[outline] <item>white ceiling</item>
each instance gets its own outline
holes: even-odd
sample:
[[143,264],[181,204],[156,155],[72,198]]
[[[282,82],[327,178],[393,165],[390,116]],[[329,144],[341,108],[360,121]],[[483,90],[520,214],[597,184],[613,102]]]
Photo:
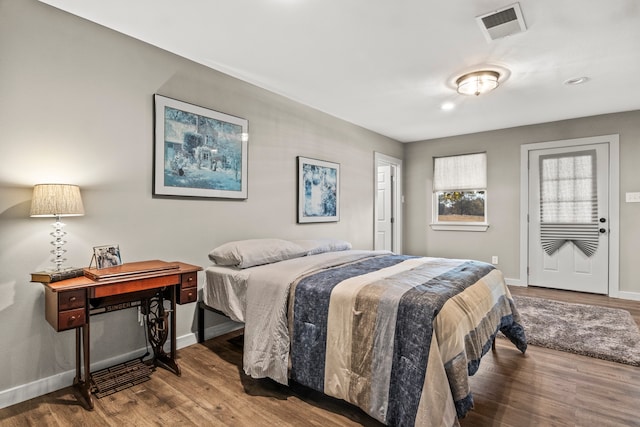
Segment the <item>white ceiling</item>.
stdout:
[[[406,142],[607,113],[640,109],[640,2],[636,0],[523,0],[519,2],[528,31],[488,43],[474,18],[511,4],[511,0],[457,0],[451,1],[405,0],[39,0],[187,58],[381,134]],[[461,74],[485,65],[508,69],[508,76],[494,92],[478,97],[458,96],[451,82]],[[567,79],[588,76],[588,83],[572,86],[563,84]],[[440,109],[445,101],[456,104],[451,112]]]

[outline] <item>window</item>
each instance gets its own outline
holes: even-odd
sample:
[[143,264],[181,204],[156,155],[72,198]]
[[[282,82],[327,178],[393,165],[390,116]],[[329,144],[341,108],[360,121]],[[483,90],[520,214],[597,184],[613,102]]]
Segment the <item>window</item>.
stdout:
[[488,227],[487,216],[487,177],[486,170],[487,162],[486,153],[471,154],[434,158],[433,199],[434,210],[432,228],[438,230],[486,231]]
[[540,156],[540,211],[541,223],[597,223],[596,159],[596,150],[588,150],[574,153]]

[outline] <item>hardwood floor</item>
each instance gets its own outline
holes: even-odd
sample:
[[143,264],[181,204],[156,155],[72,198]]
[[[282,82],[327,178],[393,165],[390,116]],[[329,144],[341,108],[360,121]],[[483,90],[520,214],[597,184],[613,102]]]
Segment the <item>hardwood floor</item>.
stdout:
[[[78,403],[70,387],[0,410],[0,426],[156,426],[160,425],[231,426],[378,426],[382,425],[353,406],[298,386],[286,387],[269,380],[256,380],[246,377],[241,370],[242,355],[240,346],[229,340],[241,332],[236,332],[178,350],[182,376],[178,377],[162,369],[156,370],[149,381],[100,399],[96,399],[95,411],[86,411]],[[531,346],[523,357],[507,340],[498,339],[496,352],[487,354],[483,359],[479,371],[470,381],[476,406],[461,423],[461,427],[510,426],[640,426],[640,368]],[[533,296],[627,309],[640,324],[640,303],[592,295],[541,289],[511,287],[512,294]]]
[[[508,340],[498,339],[496,352],[488,354],[483,358],[480,369],[471,380],[471,386],[474,396],[475,407],[461,423],[462,427],[489,426],[599,426],[640,426],[640,416],[637,408],[640,401],[640,368],[538,347],[529,346],[526,355],[518,354]],[[577,303],[597,305],[625,309],[631,313],[636,323],[640,325],[640,302],[615,299],[597,295],[535,288],[510,287],[512,294],[539,297]]]

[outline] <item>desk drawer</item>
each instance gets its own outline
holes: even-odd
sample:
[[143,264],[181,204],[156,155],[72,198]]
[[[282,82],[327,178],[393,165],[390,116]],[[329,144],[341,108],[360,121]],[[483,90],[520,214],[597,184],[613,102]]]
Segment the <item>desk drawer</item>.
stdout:
[[75,328],[82,326],[86,323],[86,291],[83,289],[78,289],[55,292],[49,287],[45,287],[45,318],[56,331],[58,331]]
[[188,288],[182,288],[178,294],[178,298],[177,303],[180,304],[185,304],[189,303],[194,302],[197,300],[197,287],[190,287]]
[[193,288],[197,287],[197,275],[196,271],[191,273],[186,273],[181,275],[181,289],[190,288],[194,287]]
[[59,312],[58,319],[58,331],[69,329],[79,327],[85,324],[85,308],[80,308],[82,309],[68,310]]
[[58,308],[60,311],[65,310],[84,307],[85,305],[85,290],[81,289],[77,290],[60,292],[58,294]]

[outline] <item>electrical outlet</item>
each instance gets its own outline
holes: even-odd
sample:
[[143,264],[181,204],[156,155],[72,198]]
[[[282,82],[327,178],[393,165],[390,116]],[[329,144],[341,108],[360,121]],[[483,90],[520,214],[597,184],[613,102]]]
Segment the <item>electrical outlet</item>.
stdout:
[[495,265],[499,264],[498,263],[498,256],[492,256],[492,260],[491,263]]
[[640,202],[640,192],[626,192],[625,195],[625,201],[628,203],[636,203]]

